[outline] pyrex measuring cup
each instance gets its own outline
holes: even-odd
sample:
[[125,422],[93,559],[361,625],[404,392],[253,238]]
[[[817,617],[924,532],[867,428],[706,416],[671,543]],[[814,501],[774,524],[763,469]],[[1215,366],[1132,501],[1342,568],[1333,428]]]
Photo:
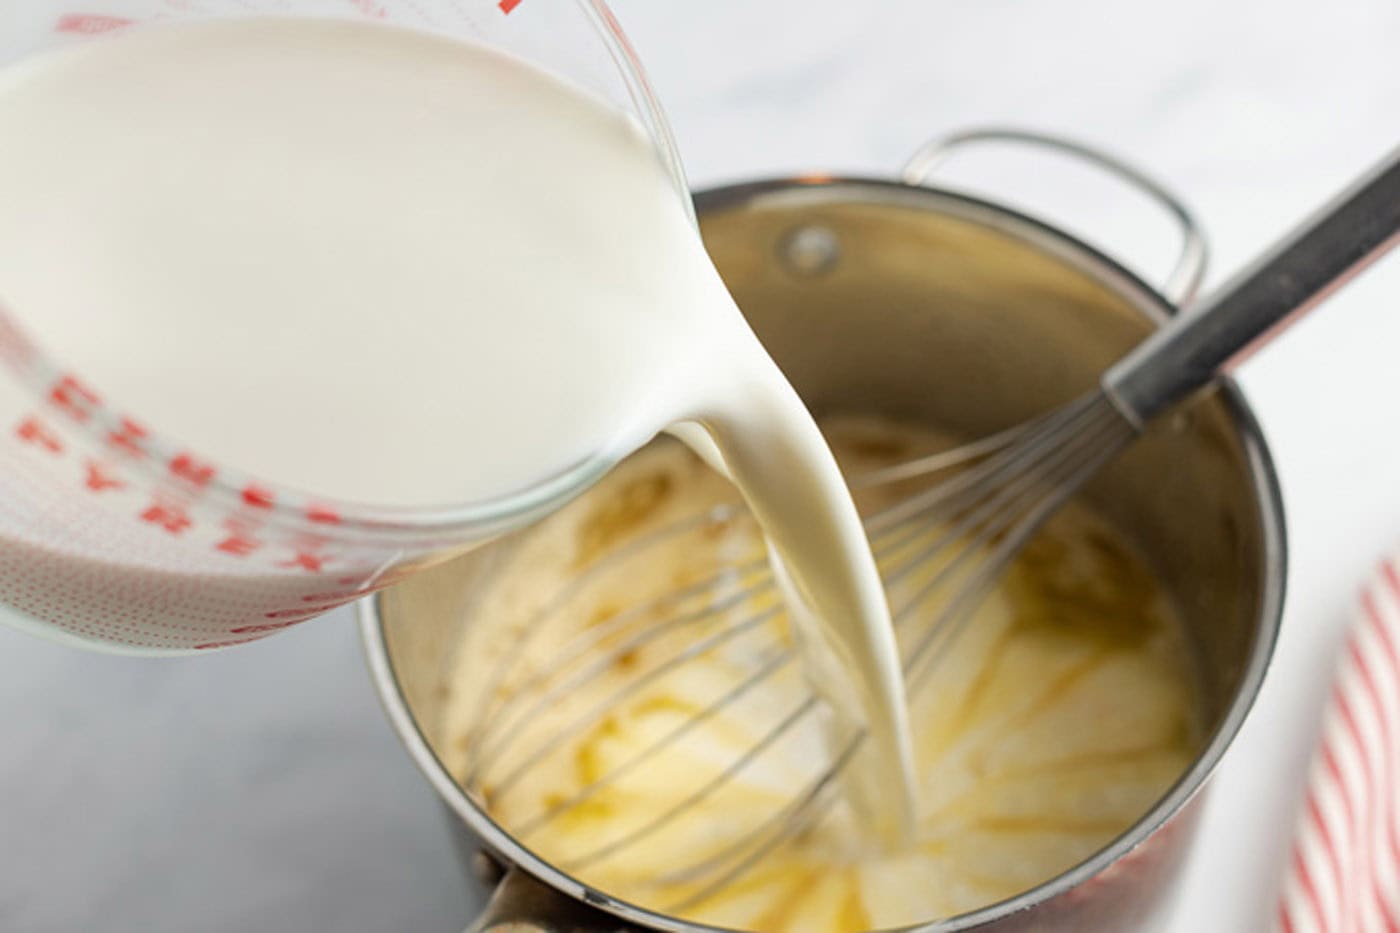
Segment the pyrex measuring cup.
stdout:
[[[612,464],[603,458],[587,460],[501,500],[440,509],[371,510],[307,498],[258,481],[147,429],[140,418],[46,356],[25,337],[25,308],[6,306],[0,282],[0,617],[34,633],[85,646],[132,653],[167,654],[213,649],[255,640],[321,614],[546,512],[589,484]],[[689,196],[668,128],[632,52],[602,0],[6,0],[0,7],[0,66],[67,44],[102,41],[162,20],[264,16],[362,19],[425,30],[498,47],[561,75],[634,116],[648,131],[687,205]]]

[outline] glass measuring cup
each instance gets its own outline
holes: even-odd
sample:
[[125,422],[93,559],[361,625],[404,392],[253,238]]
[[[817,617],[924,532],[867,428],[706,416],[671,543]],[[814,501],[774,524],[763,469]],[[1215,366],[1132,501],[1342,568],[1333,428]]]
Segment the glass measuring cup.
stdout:
[[[431,509],[374,509],[308,498],[215,463],[144,427],[140,412],[128,412],[46,356],[26,338],[23,307],[8,307],[0,284],[0,618],[35,634],[78,645],[126,653],[175,654],[220,648],[262,638],[394,583],[406,575],[539,516],[582,490],[611,466],[611,457],[594,457],[499,500]],[[162,21],[276,16],[356,19],[421,30],[494,46],[550,70],[632,115],[650,135],[688,210],[689,195],[670,131],[631,49],[603,0],[8,0],[0,10],[0,67],[66,45],[100,41]]]

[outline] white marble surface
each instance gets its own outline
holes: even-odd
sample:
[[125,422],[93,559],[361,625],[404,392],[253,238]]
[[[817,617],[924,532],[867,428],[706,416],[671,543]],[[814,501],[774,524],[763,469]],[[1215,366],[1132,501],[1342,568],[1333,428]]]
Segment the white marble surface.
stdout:
[[[618,6],[667,103],[697,185],[811,168],[888,175],[926,135],[973,124],[1014,122],[1102,142],[1158,172],[1196,206],[1213,239],[1216,282],[1312,205],[1400,139],[1400,5],[1393,0],[1177,0],[1171,4],[1089,0],[889,0],[861,5],[830,0],[620,0]],[[137,661],[79,654],[0,630],[0,930],[17,933],[212,931],[456,931],[470,913],[434,799],[398,748],[374,702],[346,611],[247,649],[188,661]],[[1239,931],[1266,928],[1327,676],[1357,585],[1376,556],[1400,540],[1400,440],[1391,411],[1400,390],[1400,259],[1397,255],[1248,365],[1242,377],[1275,449],[1290,514],[1291,584],[1283,637],[1260,702],[1214,783],[1172,930]],[[1117,189],[1028,158],[988,158],[950,166],[950,177],[988,184],[1077,227],[1159,276],[1171,253],[1168,227]]]

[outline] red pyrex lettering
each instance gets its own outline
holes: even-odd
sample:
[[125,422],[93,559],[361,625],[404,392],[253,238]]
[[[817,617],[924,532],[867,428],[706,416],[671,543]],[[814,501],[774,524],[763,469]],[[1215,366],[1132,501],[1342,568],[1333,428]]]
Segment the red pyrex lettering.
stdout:
[[216,545],[216,550],[238,557],[248,556],[261,547],[261,542],[250,536],[234,532]]
[[216,474],[216,469],[212,465],[197,459],[192,455],[187,453],[183,453],[173,457],[169,464],[169,469],[172,474],[201,488],[207,486]]
[[118,429],[109,433],[107,443],[111,446],[131,456],[138,457],[144,456],[145,451],[144,444],[149,432],[140,424],[129,418],[123,418]]
[[85,464],[85,477],[84,484],[87,489],[94,492],[100,492],[125,488],[127,484],[113,473],[109,472],[105,466],[97,461],[89,459]]
[[82,383],[74,376],[70,374],[61,377],[49,392],[49,401],[76,421],[83,423],[89,420],[93,411],[101,402],[96,393]]
[[51,453],[60,454],[64,451],[63,441],[37,417],[32,416],[23,420],[20,424],[16,426],[15,433],[23,442],[36,444]]
[[291,559],[280,562],[277,566],[288,569],[300,569],[314,573],[319,573],[328,561],[327,557],[307,551],[298,551]]
[[149,506],[140,516],[142,520],[160,527],[172,534],[179,534],[190,528],[193,523],[187,512],[179,506],[157,502]]
[[256,484],[250,484],[243,489],[241,496],[244,503],[255,508],[269,509],[273,507],[275,500],[275,494],[270,490]]
[[331,507],[322,505],[309,505],[306,510],[306,517],[311,523],[326,524],[339,524],[341,520],[339,513]]

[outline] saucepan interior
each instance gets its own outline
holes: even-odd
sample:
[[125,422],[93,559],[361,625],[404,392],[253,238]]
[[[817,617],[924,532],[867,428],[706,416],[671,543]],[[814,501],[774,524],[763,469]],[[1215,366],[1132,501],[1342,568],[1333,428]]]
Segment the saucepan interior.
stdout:
[[[746,184],[702,194],[697,201],[708,249],[761,339],[814,412],[871,412],[920,421],[973,439],[1024,421],[1093,387],[1100,373],[1173,310],[1151,289],[1098,253],[1028,218],[975,199],[875,180]],[[1134,448],[1107,467],[1084,493],[1136,543],[1162,578],[1184,621],[1199,673],[1207,740],[1195,765],[1133,828],[1085,863],[1019,897],[936,926],[940,929],[1141,929],[1159,909],[1191,835],[1184,809],[1229,744],[1257,691],[1276,632],[1283,587],[1283,531],[1278,491],[1266,448],[1248,406],[1229,384],[1154,426]],[[444,772],[437,753],[449,740],[442,722],[455,643],[472,620],[472,598],[491,573],[497,547],[488,545],[381,594],[364,616],[371,661],[392,718],[442,797],[489,851],[563,890],[643,925],[673,930],[693,927],[602,898],[531,856],[491,822]]]

